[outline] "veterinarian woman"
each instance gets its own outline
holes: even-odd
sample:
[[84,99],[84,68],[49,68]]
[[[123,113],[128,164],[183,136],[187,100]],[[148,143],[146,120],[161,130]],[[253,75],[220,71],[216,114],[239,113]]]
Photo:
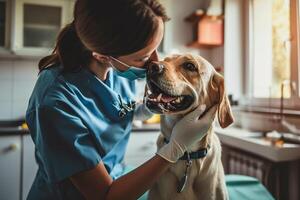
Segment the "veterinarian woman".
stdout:
[[148,161],[141,166],[125,175],[122,163],[131,128],[133,117],[146,119],[152,115],[143,104],[134,106],[135,88],[135,79],[145,77],[147,61],[157,60],[156,50],[163,38],[164,24],[168,18],[163,7],[155,0],[77,0],[74,12],[74,21],[63,29],[59,34],[53,54],[42,59],[39,64],[40,72],[26,112],[26,118],[35,146],[36,158],[39,168],[29,194],[28,199],[42,200],[47,199],[55,200],[62,199],[137,199],[150,188],[154,181],[173,163],[178,159],[191,144],[201,139],[202,134],[206,132],[215,112],[215,108],[211,110],[199,121],[202,110],[200,106],[180,121],[173,130],[170,142],[161,149]]

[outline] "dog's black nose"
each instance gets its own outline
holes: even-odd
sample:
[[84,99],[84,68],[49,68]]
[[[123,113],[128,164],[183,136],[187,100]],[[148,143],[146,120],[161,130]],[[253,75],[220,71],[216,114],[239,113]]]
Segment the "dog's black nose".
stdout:
[[160,63],[152,62],[151,62],[149,66],[148,71],[149,75],[161,74],[164,70],[164,65]]

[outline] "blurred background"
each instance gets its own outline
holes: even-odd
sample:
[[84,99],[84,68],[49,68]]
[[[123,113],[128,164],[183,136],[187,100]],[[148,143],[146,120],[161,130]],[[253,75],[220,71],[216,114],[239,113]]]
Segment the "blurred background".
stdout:
[[[161,59],[170,54],[189,52],[203,56],[224,76],[227,90],[236,121],[231,127],[223,130],[216,124],[216,132],[222,142],[223,150],[222,159],[226,174],[241,174],[255,177],[264,185],[277,200],[300,200],[300,92],[299,88],[300,46],[300,5],[299,0],[161,0],[171,19],[166,25],[164,38],[158,50]],[[24,119],[28,101],[38,75],[38,61],[52,51],[58,33],[64,25],[72,21],[72,13],[75,0],[0,0],[0,199],[8,200],[25,199],[34,178],[37,167],[34,157],[34,147]],[[159,122],[160,117],[156,115],[145,122],[135,121],[125,160],[127,164],[138,166],[154,155],[156,148],[155,142],[160,130]],[[137,100],[143,96],[145,80],[139,80]]]

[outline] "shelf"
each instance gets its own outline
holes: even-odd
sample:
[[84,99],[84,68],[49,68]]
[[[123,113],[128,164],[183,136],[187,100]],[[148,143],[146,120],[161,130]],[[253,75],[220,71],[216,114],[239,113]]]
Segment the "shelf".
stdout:
[[26,23],[28,24],[24,24],[24,29],[30,29],[43,30],[54,31],[52,30],[56,31],[60,29],[60,26],[58,25],[41,24],[36,24],[30,23],[32,24]]
[[199,9],[197,10],[190,15],[185,18],[185,21],[192,22],[199,21],[205,14],[205,12],[201,9]]
[[223,44],[202,44],[197,42],[194,42],[187,44],[187,47],[198,48],[205,48],[209,49],[223,46]]

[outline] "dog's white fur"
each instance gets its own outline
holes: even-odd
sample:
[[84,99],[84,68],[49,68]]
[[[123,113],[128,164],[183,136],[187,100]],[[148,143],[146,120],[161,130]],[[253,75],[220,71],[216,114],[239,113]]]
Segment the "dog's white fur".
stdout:
[[[189,170],[187,183],[184,190],[180,193],[177,193],[177,186],[184,173],[186,166],[186,161],[180,160],[169,168],[159,179],[150,190],[148,199],[153,200],[219,200],[228,199],[228,196],[225,184],[223,167],[221,161],[221,147],[220,142],[213,130],[213,125],[209,130],[204,138],[193,146],[189,151],[195,151],[203,147],[211,146],[206,157],[192,161],[192,165]],[[230,106],[224,88],[224,81],[221,75],[217,73],[211,64],[201,57],[189,55],[178,55],[166,58],[163,62],[166,67],[173,68],[186,60],[193,59],[198,66],[199,75],[197,80],[190,78],[186,74],[178,81],[177,77],[175,78],[177,86],[175,87],[183,93],[188,90],[192,95],[196,95],[194,104],[186,110],[178,113],[166,113],[161,116],[161,128],[162,132],[157,141],[157,149],[161,148],[164,144],[163,138],[170,138],[172,128],[177,121],[181,119],[184,115],[192,110],[198,105],[205,104],[209,108],[215,104],[219,104],[218,111],[219,124],[223,127],[230,125],[233,121]],[[163,79],[168,79],[167,82],[172,82],[172,77],[174,73],[167,69]],[[185,83],[187,88],[180,88]],[[181,72],[177,70],[176,74]],[[195,84],[201,83],[201,86]]]

